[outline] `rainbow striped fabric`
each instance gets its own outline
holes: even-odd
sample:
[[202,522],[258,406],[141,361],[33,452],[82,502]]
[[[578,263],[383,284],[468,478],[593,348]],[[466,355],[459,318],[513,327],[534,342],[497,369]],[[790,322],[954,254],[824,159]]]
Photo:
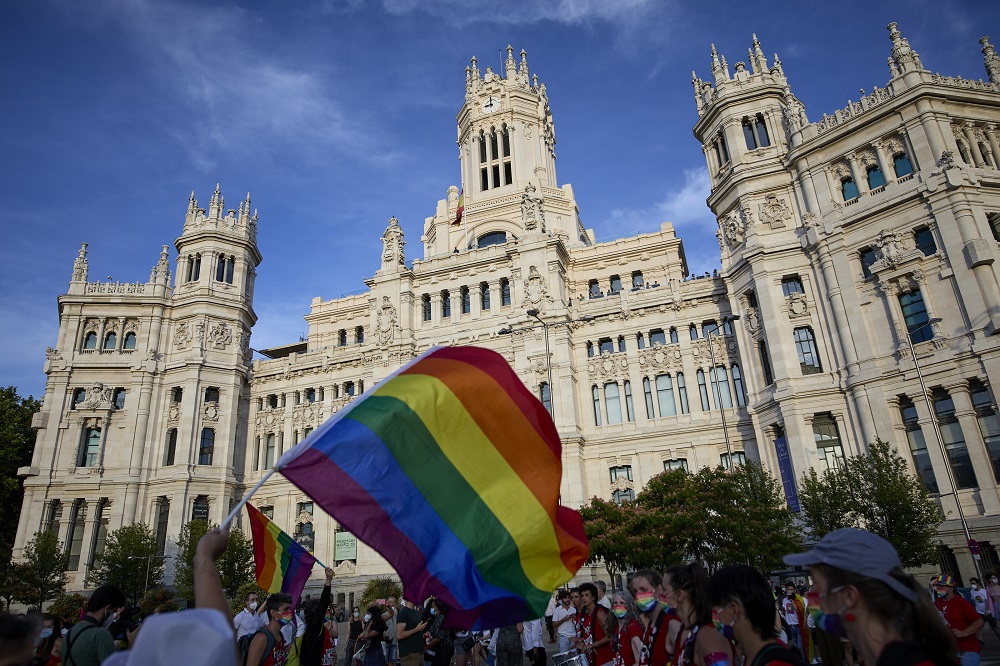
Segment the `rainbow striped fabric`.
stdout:
[[550,415],[498,353],[478,347],[434,348],[378,384],[282,456],[275,467],[352,533],[384,556],[402,578],[405,597],[418,602],[433,594],[451,607],[446,624],[469,628],[491,628],[542,616],[553,591],[571,578],[588,558],[589,548],[578,512],[558,505],[561,476],[561,445]]
[[317,560],[313,555],[248,502],[246,508],[249,515],[253,544],[256,576],[259,587],[269,593],[282,592],[291,595],[295,606]]

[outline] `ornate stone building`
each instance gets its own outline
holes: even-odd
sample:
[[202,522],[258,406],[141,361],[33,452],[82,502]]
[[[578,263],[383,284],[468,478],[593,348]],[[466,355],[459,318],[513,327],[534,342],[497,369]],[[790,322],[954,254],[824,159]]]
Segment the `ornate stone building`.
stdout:
[[[503,73],[466,67],[465,99],[456,119],[462,187],[451,187],[424,224],[420,256],[408,260],[402,228],[391,218],[381,238],[381,264],[361,294],[311,303],[308,339],[270,350],[247,367],[254,265],[259,262],[248,203],[224,215],[218,190],[206,215],[192,199],[183,235],[177,240],[179,281],[169,287],[166,250],[147,285],[88,284],[83,249],[68,294],[60,298],[61,336],[46,365],[49,378],[17,546],[34,530],[49,524],[88,562],[107,528],[140,519],[154,525],[168,552],[183,522],[198,514],[219,522],[235,497],[254,484],[283,452],[358,395],[434,344],[475,344],[497,349],[551,410],[563,443],[563,502],[576,507],[593,496],[627,500],[664,469],[758,460],[782,479],[790,506],[796,506],[796,481],[810,468],[835,467],[879,436],[902,450],[949,515],[942,529],[944,565],[968,577],[973,566],[958,517],[960,505],[989,565],[1000,567],[993,544],[1000,542],[1000,425],[991,386],[999,380],[997,328],[1000,324],[1000,292],[995,264],[1000,238],[1000,58],[983,38],[989,83],[931,74],[892,24],[888,84],[812,123],[776,58],[769,64],[756,37],[734,74],[713,47],[711,80],[693,77],[699,119],[693,131],[704,148],[713,187],[707,204],[718,217],[722,272],[691,277],[681,242],[668,222],[657,232],[598,244],[582,222],[571,186],[557,181],[554,123],[545,88],[510,47]],[[258,490],[253,503],[337,569],[338,600],[349,604],[368,576],[388,573],[385,563],[278,475]],[[218,444],[204,457],[207,429]],[[922,398],[918,362],[930,399]]]

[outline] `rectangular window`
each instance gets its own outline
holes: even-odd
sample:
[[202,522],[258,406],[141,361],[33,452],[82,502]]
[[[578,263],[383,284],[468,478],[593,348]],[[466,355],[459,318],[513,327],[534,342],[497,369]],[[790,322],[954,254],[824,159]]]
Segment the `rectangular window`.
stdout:
[[606,383],[604,387],[608,424],[620,424],[622,421],[622,414],[620,396],[620,391],[617,383]]
[[929,319],[920,289],[898,295],[899,301],[910,338],[913,344],[931,340],[934,334],[932,328],[929,324]]
[[650,332],[649,336],[650,340],[650,346],[655,346],[655,344],[666,345],[666,338],[663,329],[655,329]]
[[732,454],[732,463],[730,462],[730,458],[728,453],[720,455],[720,464],[724,469],[729,469],[734,465],[738,466],[741,465],[746,465],[746,457],[745,452],[739,451],[734,451]]
[[484,282],[480,284],[481,300],[481,310],[490,310],[490,294],[489,287],[488,283]]
[[86,503],[82,500],[77,500],[73,505],[70,521],[69,532],[66,537],[67,549],[67,563],[66,570],[71,571],[76,571],[79,567],[81,553],[84,533],[84,522],[86,515]]
[[676,416],[676,411],[672,378],[668,375],[660,375],[655,378],[659,412],[660,416]]
[[688,463],[686,458],[678,458],[676,459],[664,460],[663,465],[664,472],[677,469],[689,470]]
[[747,397],[740,369],[738,365],[734,364],[731,368],[733,377],[734,388],[736,394],[737,404],[742,407],[747,406]]
[[981,434],[989,456],[995,479],[1000,480],[1000,420],[997,415],[997,411],[990,390],[979,381],[970,382],[970,391]]
[[200,441],[198,465],[212,465],[214,451],[215,431],[211,428],[203,428]]
[[422,315],[423,321],[431,321],[432,317],[432,313],[430,296],[427,294],[422,295]]
[[937,252],[936,243],[932,232],[929,227],[920,227],[914,230],[914,236],[916,247],[926,256],[931,256]]
[[113,402],[115,409],[119,410],[124,409],[125,405],[126,397],[126,388],[119,387],[114,389],[113,396]]
[[635,413],[633,403],[633,399],[630,381],[625,379],[624,384],[625,403],[626,411],[626,417],[629,422],[635,422]]
[[814,415],[813,422],[813,434],[819,456],[819,473],[829,469],[843,469],[845,462],[845,457],[836,422],[831,413],[823,413]]
[[941,388],[933,390],[932,399],[940,433],[944,442],[958,489],[971,489],[979,486],[960,424],[955,414],[954,404],[949,394]]
[[92,545],[87,564],[88,568],[92,568],[95,558],[104,554],[109,522],[107,507],[108,503],[108,498],[102,498],[98,500],[95,512],[95,528],[92,541]]
[[599,341],[599,354],[609,353],[610,354],[615,352],[614,344],[610,338],[601,338]]
[[713,320],[707,320],[702,323],[702,336],[707,339],[709,335],[718,336],[719,332],[719,327],[717,322]]
[[791,275],[783,278],[781,283],[783,295],[787,297],[795,293],[805,293],[801,279],[798,275]]
[[461,314],[467,314],[471,313],[471,296],[469,288],[465,286],[463,286],[460,291],[461,309]]
[[548,383],[542,382],[539,387],[539,396],[541,401],[550,415],[552,414],[551,393]]
[[489,183],[488,168],[484,167],[480,169],[481,182],[480,183],[481,187],[481,191],[487,191],[489,188]]
[[637,290],[643,288],[644,284],[643,276],[641,271],[634,271],[631,276],[632,282],[632,290]]
[[509,279],[505,278],[501,278],[500,282],[501,300],[501,306],[503,307],[511,305],[511,288]]
[[871,277],[872,275],[870,268],[875,262],[877,260],[877,256],[873,248],[867,247],[859,250],[859,256],[862,268],[863,277],[867,279]]
[[774,379],[768,352],[766,342],[762,340],[758,344],[758,354],[765,385],[769,385],[774,383]]
[[308,388],[310,389],[306,389],[305,394],[306,402],[311,403],[315,403],[317,398],[317,394],[316,389],[312,388]]
[[712,379],[716,393],[717,402],[720,402],[723,408],[732,408],[733,404],[727,372],[724,366],[719,366],[715,368]]
[[357,344],[363,344],[365,340],[364,326],[357,326],[355,330],[355,340]]
[[656,417],[654,410],[650,378],[643,378],[643,387],[645,398],[647,418],[652,419]]
[[609,467],[610,482],[614,483],[620,479],[627,481],[633,481],[632,470],[631,465],[620,465],[620,466]]
[[800,364],[801,374],[813,374],[822,372],[822,370],[815,343],[813,332],[810,327],[800,327],[794,329],[793,335]]
[[492,177],[493,187],[501,187],[500,174],[500,164],[492,164]]
[[356,394],[356,388],[354,382],[346,382],[344,385],[344,395],[352,397]]
[[220,398],[220,393],[219,388],[215,387],[208,387],[205,391],[205,402],[209,402],[218,403]]
[[443,290],[440,295],[441,297],[441,314],[443,318],[450,318],[451,314],[451,301],[450,292],[447,290]]
[[260,513],[269,519],[273,521],[274,515],[274,506],[264,506],[260,508]]
[[627,501],[633,501],[635,497],[633,489],[621,489],[614,491],[612,499],[617,505]]
[[265,452],[264,469],[267,470],[271,469],[274,465],[276,448],[276,438],[275,434],[271,433],[266,435],[265,444]]
[[513,182],[512,175],[512,166],[510,161],[505,161],[503,165],[504,172],[505,184],[509,184]]
[[62,514],[62,503],[58,500],[54,500],[49,504],[49,508],[44,531],[57,535],[59,535],[60,525]]
[[914,403],[907,398],[900,398],[900,411],[909,447],[917,474],[929,493],[940,493],[922,430],[918,420],[918,414]]
[[592,388],[592,393],[593,413],[596,427],[602,425],[600,398],[599,388],[595,385]]
[[676,377],[678,398],[680,403],[681,413],[686,414],[690,413],[690,409],[686,389],[684,374],[679,372]]
[[309,515],[313,515],[314,511],[314,504],[312,501],[310,501],[297,503],[297,507],[296,514],[297,516],[305,513]]
[[340,329],[338,332],[338,346],[342,347],[347,346],[347,333],[346,329]]
[[168,530],[169,513],[170,503],[166,496],[161,496],[157,498],[156,507],[156,536],[157,554],[162,555],[164,554]]
[[620,276],[614,274],[611,278],[611,283],[610,294],[619,294],[622,290],[622,284]]
[[97,465],[100,447],[101,437],[101,428],[85,428],[83,431],[80,452],[77,462],[77,467],[93,467]]
[[208,521],[209,515],[209,499],[207,495],[198,495],[195,499],[192,506],[192,520],[199,520]]
[[166,466],[170,466],[175,464],[175,460],[178,430],[175,428],[170,428],[167,433],[167,437],[164,464]]

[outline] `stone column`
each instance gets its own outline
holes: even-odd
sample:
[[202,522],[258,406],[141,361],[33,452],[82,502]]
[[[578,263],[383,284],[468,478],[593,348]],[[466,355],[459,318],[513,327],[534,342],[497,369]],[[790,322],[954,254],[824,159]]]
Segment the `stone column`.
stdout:
[[847,156],[849,166],[854,182],[858,189],[860,196],[869,191],[866,174],[863,171],[858,161],[857,153],[851,152]]
[[962,126],[962,131],[969,145],[970,152],[973,158],[975,166],[981,168],[985,166],[984,160],[975,137],[975,125],[970,121],[966,121]]
[[872,143],[875,151],[878,164],[883,175],[884,179],[887,184],[896,179],[894,169],[890,163],[885,152],[885,148],[882,141],[876,141]]
[[995,125],[991,123],[985,126],[984,133],[988,141],[991,148],[993,158],[994,168],[1000,169],[1000,139]]
[[480,282],[475,282],[469,287],[470,297],[470,316],[474,319],[478,319],[481,315],[481,302],[482,288]]
[[806,212],[818,213],[821,210],[818,204],[811,173],[806,168],[802,162],[798,162],[795,166],[796,174],[800,184],[800,190],[802,193],[806,208]]

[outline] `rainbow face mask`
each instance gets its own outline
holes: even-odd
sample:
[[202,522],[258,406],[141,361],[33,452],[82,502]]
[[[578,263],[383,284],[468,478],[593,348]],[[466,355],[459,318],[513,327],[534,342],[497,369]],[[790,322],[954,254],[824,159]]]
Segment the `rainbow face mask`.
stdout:
[[812,619],[816,627],[835,636],[842,637],[846,637],[846,629],[844,626],[839,614],[827,614],[822,611],[820,607],[820,596],[816,593],[810,592],[806,594],[807,608],[807,612]]
[[617,619],[621,619],[625,617],[628,613],[627,607],[623,604],[616,604],[612,606],[611,611]]
[[657,603],[656,597],[653,591],[646,592],[638,592],[635,597],[636,606],[643,612],[647,612],[653,609]]

